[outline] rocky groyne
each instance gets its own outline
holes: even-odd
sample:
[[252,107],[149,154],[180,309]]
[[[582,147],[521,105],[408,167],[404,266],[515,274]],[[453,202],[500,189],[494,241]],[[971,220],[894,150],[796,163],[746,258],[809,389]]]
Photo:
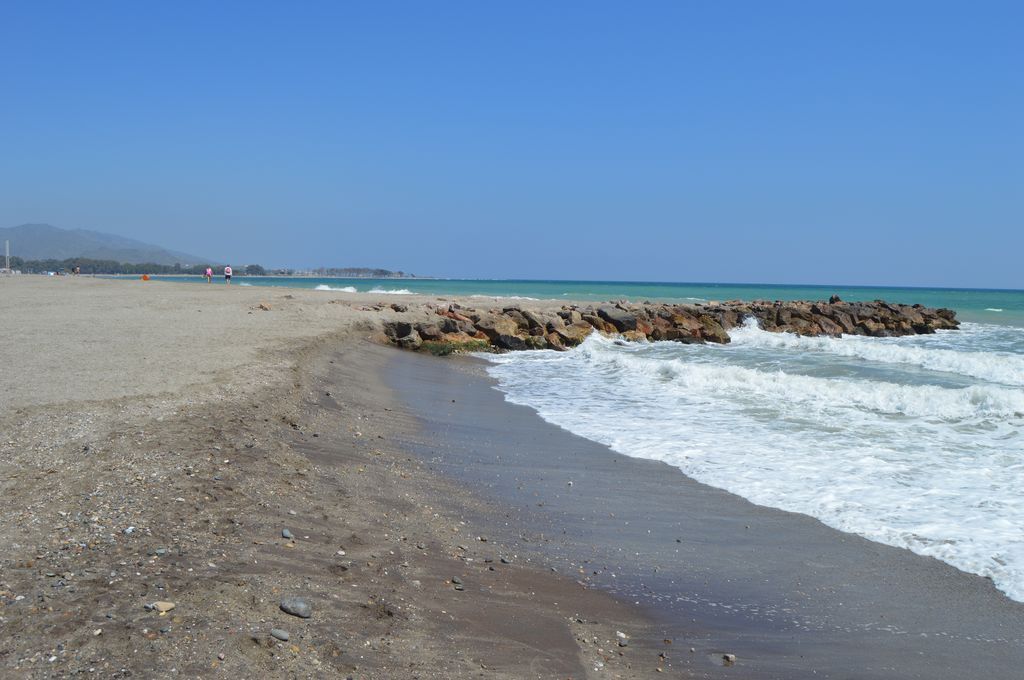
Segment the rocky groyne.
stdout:
[[627,340],[672,341],[687,343],[729,343],[729,331],[755,318],[762,330],[812,336],[857,335],[887,337],[933,333],[939,329],[958,329],[955,312],[949,309],[889,303],[881,300],[866,302],[845,302],[834,296],[828,301],[733,301],[686,305],[618,302],[590,305],[563,305],[559,309],[518,305],[480,310],[454,304],[427,304],[411,308],[398,304],[391,305],[392,310],[401,313],[401,319],[385,321],[384,332],[389,341],[402,348],[445,354],[455,351],[510,351],[534,349],[566,350],[579,344],[592,332],[621,336]]

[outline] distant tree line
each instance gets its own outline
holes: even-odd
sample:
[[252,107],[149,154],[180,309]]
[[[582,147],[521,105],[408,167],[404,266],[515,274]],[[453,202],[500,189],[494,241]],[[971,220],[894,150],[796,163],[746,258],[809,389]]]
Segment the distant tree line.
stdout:
[[311,270],[314,274],[321,276],[347,277],[354,278],[400,278],[413,276],[400,271],[394,271],[378,268],[332,268],[322,267]]
[[[86,258],[79,258],[35,260],[26,260],[12,255],[11,260],[11,268],[27,273],[72,272],[77,266],[82,274],[127,274],[131,275],[154,274],[172,274],[203,275],[208,266],[214,269],[219,274],[219,265],[206,264],[186,265],[177,264],[169,265],[150,263],[135,264],[118,262],[113,260],[101,260]],[[266,274],[265,268],[255,263],[241,268],[237,268],[234,273],[257,276]]]

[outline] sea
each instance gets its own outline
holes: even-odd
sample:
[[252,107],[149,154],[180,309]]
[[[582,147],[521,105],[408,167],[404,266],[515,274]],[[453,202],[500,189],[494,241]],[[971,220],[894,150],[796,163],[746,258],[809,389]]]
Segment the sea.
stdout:
[[510,301],[532,299],[666,301],[689,303],[716,300],[821,300],[835,294],[848,301],[880,299],[955,309],[962,329],[900,338],[811,338],[763,331],[752,321],[732,331],[730,344],[626,343],[595,335],[569,352],[539,351],[482,356],[505,399],[534,409],[543,419],[629,456],[662,461],[705,484],[726,490],[757,504],[808,515],[836,529],[944,561],[963,571],[987,577],[1010,598],[1024,602],[1024,290],[683,283],[389,279],[245,278],[243,284],[305,287],[329,291],[473,296]]

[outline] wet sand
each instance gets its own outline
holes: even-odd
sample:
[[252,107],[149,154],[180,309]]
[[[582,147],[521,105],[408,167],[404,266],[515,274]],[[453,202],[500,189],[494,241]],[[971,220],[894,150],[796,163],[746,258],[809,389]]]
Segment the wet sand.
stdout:
[[693,667],[710,674],[725,652],[738,655],[732,671],[756,678],[1018,678],[1024,665],[1024,605],[1008,600],[985,579],[961,572],[939,561],[830,529],[812,518],[753,505],[736,496],[695,482],[664,463],[629,458],[542,421],[531,409],[506,403],[476,360],[442,360],[400,353],[387,366],[387,382],[419,418],[420,432],[402,442],[436,470],[469,486],[510,518],[502,538],[539,548],[549,565],[638,605],[665,624],[677,647],[695,647]]

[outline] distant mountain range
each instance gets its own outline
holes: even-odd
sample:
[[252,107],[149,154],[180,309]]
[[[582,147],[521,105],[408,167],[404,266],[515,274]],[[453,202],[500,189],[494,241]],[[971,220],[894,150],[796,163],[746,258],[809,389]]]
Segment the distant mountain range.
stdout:
[[136,264],[151,263],[164,265],[210,263],[214,261],[198,256],[171,250],[129,238],[83,229],[63,229],[46,224],[24,224],[10,228],[0,228],[0,259],[3,254],[2,248],[4,239],[10,241],[11,255],[27,260],[62,260],[70,258],[86,258]]

